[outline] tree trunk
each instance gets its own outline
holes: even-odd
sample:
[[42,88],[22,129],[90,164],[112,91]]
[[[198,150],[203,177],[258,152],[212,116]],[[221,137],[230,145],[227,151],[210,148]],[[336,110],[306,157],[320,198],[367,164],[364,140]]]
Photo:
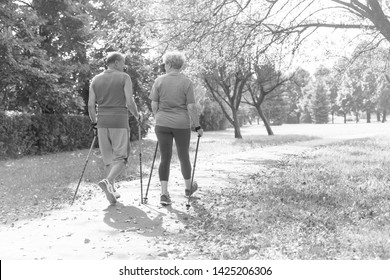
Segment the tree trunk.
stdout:
[[355,112],[356,123],[360,122],[359,121],[359,113],[357,112]]
[[378,110],[376,114],[377,116],[377,121],[380,122],[381,120],[381,115],[379,111]]
[[332,112],[331,116],[332,114],[332,124],[334,124],[334,112]]
[[233,124],[234,128],[235,138],[242,139],[242,135],[241,134],[239,121],[237,113],[237,111],[236,111],[231,112],[233,113]]
[[387,114],[387,110],[383,110],[382,123],[386,122],[387,121],[386,116]]
[[371,112],[369,111],[366,112],[367,116],[367,123],[371,123]]
[[266,128],[267,132],[269,136],[274,135],[268,120],[267,119],[262,110],[259,106],[258,108],[256,108],[259,114],[259,115],[263,122]]
[[346,125],[347,121],[347,114],[345,113],[343,113],[344,117],[344,122]]

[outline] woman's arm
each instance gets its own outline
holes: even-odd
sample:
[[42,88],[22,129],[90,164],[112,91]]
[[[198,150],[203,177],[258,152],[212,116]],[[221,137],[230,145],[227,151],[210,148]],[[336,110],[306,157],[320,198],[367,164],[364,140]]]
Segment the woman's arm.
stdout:
[[203,130],[200,126],[199,118],[196,105],[195,103],[190,103],[192,104],[188,104],[187,107],[189,114],[190,117],[195,127],[198,128],[197,131],[199,137],[201,137],[203,134]]
[[196,127],[200,126],[198,112],[197,113],[197,108],[195,103],[191,103],[193,104],[188,104],[187,107],[190,117],[195,127]]

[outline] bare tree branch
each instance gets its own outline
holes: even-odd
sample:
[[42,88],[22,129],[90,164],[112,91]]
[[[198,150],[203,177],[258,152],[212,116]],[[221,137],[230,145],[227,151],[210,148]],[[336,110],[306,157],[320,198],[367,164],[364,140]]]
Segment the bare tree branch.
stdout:
[[34,9],[34,8],[31,3],[29,3],[25,1],[20,0],[16,0],[16,2],[18,2],[24,5],[33,9]]
[[346,29],[370,29],[374,30],[377,28],[373,25],[353,24],[342,24],[334,23],[316,22],[318,23],[313,23],[301,24],[293,26],[286,28],[281,28],[276,30],[274,29],[269,25],[267,25],[268,28],[275,33],[287,33],[285,32],[294,33],[301,32],[307,29],[312,27],[317,28],[322,27],[327,28],[331,28],[335,29],[339,28]]

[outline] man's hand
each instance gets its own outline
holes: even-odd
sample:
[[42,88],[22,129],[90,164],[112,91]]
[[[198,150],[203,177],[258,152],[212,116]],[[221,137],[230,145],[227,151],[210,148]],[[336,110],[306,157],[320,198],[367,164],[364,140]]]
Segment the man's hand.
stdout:
[[91,129],[93,132],[94,136],[98,135],[97,134],[97,123],[91,123]]
[[137,118],[138,124],[139,126],[141,124],[143,120],[143,117],[139,112],[138,116],[138,120]]

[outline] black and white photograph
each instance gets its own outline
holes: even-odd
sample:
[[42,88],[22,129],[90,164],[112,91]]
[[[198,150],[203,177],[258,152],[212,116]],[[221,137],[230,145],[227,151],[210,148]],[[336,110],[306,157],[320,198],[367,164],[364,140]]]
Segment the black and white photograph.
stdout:
[[236,278],[243,279],[389,279],[390,275],[390,45],[390,0],[0,0],[0,259],[3,264],[2,279],[76,279],[88,277],[96,279],[214,279]]

